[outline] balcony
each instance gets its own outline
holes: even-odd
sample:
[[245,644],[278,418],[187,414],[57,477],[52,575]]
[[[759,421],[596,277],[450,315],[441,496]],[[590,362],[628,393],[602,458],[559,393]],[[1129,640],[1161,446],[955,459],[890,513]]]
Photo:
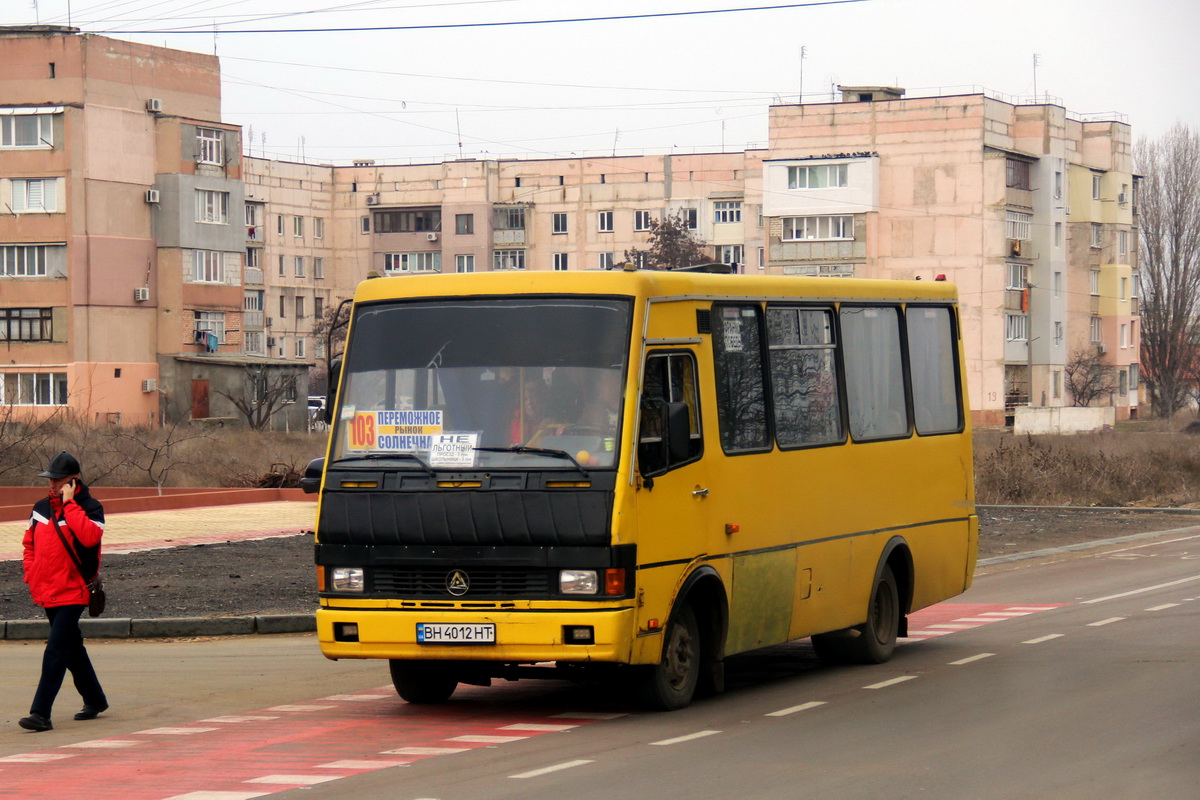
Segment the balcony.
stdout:
[[248,225],[246,227],[246,238],[247,242],[251,242],[260,243],[264,241],[264,236],[262,226]]
[[493,245],[524,245],[526,241],[526,234],[524,229],[502,229],[493,231]]
[[264,326],[264,312],[260,311],[243,311],[243,327],[247,329],[262,329]]
[[261,268],[251,267],[245,267],[243,273],[243,283],[248,286],[263,285],[263,272]]

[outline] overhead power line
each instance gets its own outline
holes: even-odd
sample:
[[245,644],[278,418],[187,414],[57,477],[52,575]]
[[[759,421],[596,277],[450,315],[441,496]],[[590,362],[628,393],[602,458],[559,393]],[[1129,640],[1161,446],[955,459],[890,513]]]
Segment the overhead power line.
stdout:
[[[808,2],[763,6],[618,15],[551,19],[456,23],[441,23],[418,25],[365,26],[306,28],[244,29],[219,27],[220,34],[309,33],[341,32],[406,31],[505,27],[611,21],[619,21],[767,11],[871,2],[871,0],[815,0]],[[212,35],[213,25],[203,26],[198,25],[189,27],[135,30],[129,29],[117,29],[93,32],[102,33],[145,34],[197,34]]]

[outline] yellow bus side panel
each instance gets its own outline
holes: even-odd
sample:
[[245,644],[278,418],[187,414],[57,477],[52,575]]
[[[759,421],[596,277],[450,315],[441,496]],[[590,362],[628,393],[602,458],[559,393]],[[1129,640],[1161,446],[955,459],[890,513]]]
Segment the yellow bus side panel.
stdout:
[[731,605],[730,625],[726,642],[726,653],[734,653],[782,642],[790,638],[789,630],[796,586],[796,553],[793,549],[734,557],[733,562],[733,595]]

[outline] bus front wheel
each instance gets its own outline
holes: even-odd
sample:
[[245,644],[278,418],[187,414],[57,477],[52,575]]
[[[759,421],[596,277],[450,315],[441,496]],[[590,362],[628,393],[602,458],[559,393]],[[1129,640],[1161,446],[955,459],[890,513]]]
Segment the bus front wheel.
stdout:
[[666,631],[663,651],[660,663],[640,669],[637,688],[643,704],[651,709],[668,711],[680,709],[689,705],[695,693],[701,672],[702,650],[699,626],[691,606],[685,604],[677,610]]
[[414,704],[440,704],[446,702],[454,692],[459,681],[447,672],[446,666],[437,662],[394,660],[389,661],[392,682],[399,696],[407,702]]

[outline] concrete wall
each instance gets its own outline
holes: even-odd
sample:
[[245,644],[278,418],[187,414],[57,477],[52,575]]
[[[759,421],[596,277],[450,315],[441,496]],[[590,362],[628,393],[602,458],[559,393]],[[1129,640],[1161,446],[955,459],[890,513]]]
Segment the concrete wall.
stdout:
[[1014,434],[1065,434],[1091,432],[1101,430],[1106,427],[1112,427],[1116,421],[1116,407],[1066,407],[1044,408],[1019,407],[1015,409]]

